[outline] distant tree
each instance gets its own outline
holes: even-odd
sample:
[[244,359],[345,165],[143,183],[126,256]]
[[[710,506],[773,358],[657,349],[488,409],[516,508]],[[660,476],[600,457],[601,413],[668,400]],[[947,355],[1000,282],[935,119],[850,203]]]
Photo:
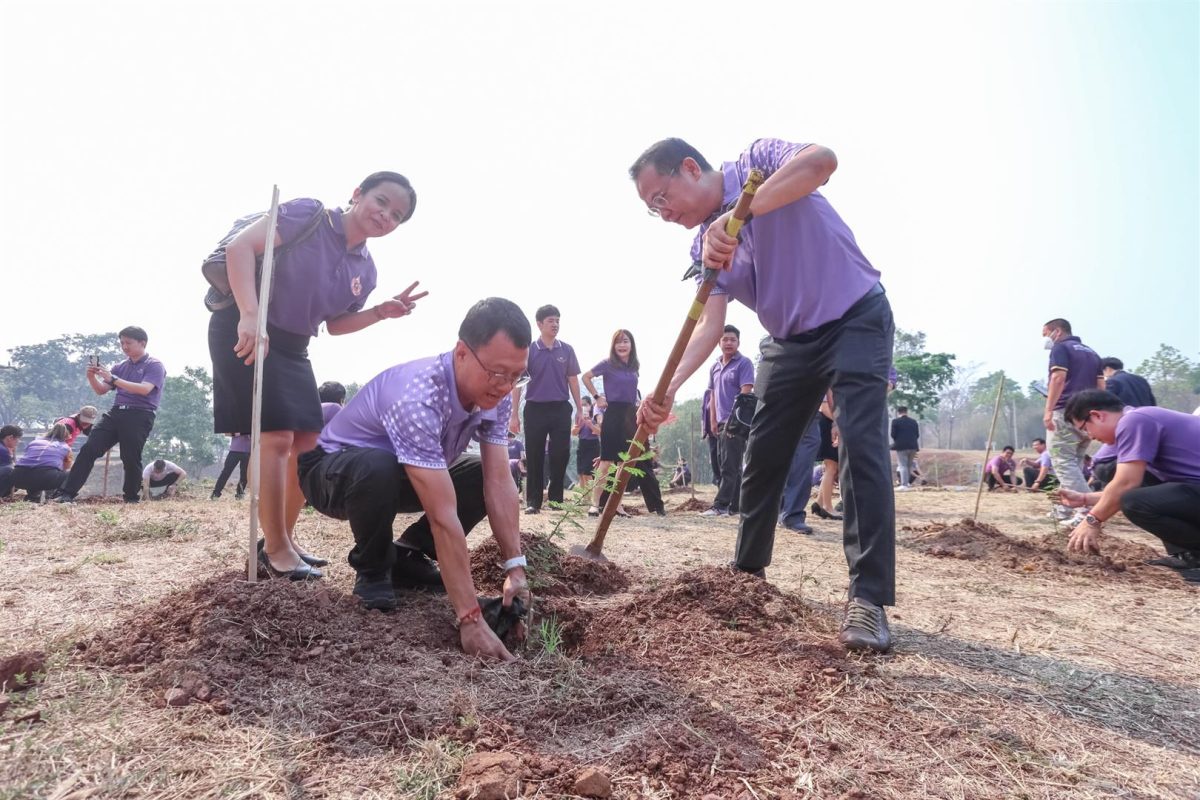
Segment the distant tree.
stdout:
[[154,428],[146,445],[147,462],[152,458],[165,458],[197,471],[216,462],[219,454],[226,442],[226,438],[213,434],[213,415],[211,401],[212,381],[207,371],[201,368],[186,367],[182,376],[168,376],[163,389],[161,405],[156,416]]
[[926,335],[922,332],[910,333],[897,328],[895,336],[893,363],[897,373],[896,390],[889,396],[889,403],[892,407],[907,406],[915,417],[924,417],[937,406],[940,392],[953,381],[955,374],[953,362],[956,355],[947,353],[928,353],[925,349]]
[[96,334],[70,334],[38,344],[19,346],[10,350],[11,369],[0,370],[0,409],[4,414],[4,422],[18,424],[31,429],[45,428],[57,418],[75,411],[82,405],[96,404],[97,397],[90,387],[85,376],[88,355],[97,355],[105,366],[112,366],[124,359],[116,332]]
[[[669,477],[677,460],[680,456],[688,460],[695,481],[702,483],[711,481],[711,470],[709,464],[707,442],[700,439],[700,398],[694,398],[675,405],[672,410],[677,420],[661,427],[656,435],[655,440],[659,448],[663,474]],[[694,451],[694,457],[690,454]]]
[[1139,365],[1135,372],[1151,383],[1156,399],[1161,406],[1175,410],[1191,412],[1200,401],[1197,395],[1200,391],[1200,362],[1194,362],[1177,349],[1161,343],[1157,352]]
[[953,377],[938,395],[936,409],[928,416],[939,448],[953,449],[955,430],[971,417],[971,389],[977,369],[977,364],[953,367]]

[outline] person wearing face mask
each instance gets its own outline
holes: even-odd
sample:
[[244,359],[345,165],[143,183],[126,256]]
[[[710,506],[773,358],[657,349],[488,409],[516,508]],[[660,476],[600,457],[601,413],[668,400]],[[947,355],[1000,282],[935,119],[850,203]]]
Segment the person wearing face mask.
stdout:
[[267,215],[240,231],[224,250],[234,303],[211,314],[207,339],[213,364],[214,433],[233,434],[251,430],[254,360],[263,358],[263,369],[258,522],[265,538],[258,554],[259,570],[269,576],[299,580],[323,577],[317,568],[327,562],[307,553],[295,542],[294,528],[304,501],[296,476],[298,455],[313,449],[324,423],[317,383],[307,353],[308,342],[323,323],[332,336],[353,333],[387,319],[407,316],[426,292],[413,293],[416,282],[400,294],[367,308],[366,301],[378,282],[375,264],[366,246],[367,239],[386,236],[412,216],[417,198],[407,178],[395,172],[373,172],[354,190],[348,208],[328,210],[314,199],[296,199],[280,204],[274,247],[289,246],[277,261],[271,289],[267,323],[268,339],[257,353],[257,331],[260,306],[255,262],[267,246],[268,222]]
[[[1085,432],[1065,423],[1064,410],[1072,397],[1082,391],[1104,388],[1105,384],[1100,358],[1095,351],[1083,344],[1078,336],[1073,335],[1070,323],[1063,318],[1054,318],[1043,325],[1044,346],[1049,352],[1049,376],[1044,416],[1048,445],[1055,473],[1062,487],[1070,492],[1087,493],[1088,486],[1082,471],[1083,459],[1091,440]],[[1074,526],[1084,519],[1086,508],[1074,513],[1068,506],[1060,503],[1050,512],[1053,517]]]

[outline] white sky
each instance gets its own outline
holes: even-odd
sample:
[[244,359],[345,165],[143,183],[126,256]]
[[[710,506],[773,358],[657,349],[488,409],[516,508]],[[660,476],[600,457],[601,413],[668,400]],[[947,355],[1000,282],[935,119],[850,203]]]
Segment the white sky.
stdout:
[[[1200,5],[1195,2],[895,4],[723,3],[364,3],[1,3],[0,15],[0,255],[9,298],[0,326],[0,351],[72,332],[97,332],[139,323],[172,375],[189,365],[209,367],[199,262],[237,216],[266,207],[275,182],[285,199],[308,195],[337,206],[369,172],[387,168],[409,175],[420,197],[413,221],[370,245],[381,274],[375,301],[417,279],[431,292],[414,316],[346,337],[320,336],[310,349],[319,380],[361,381],[394,363],[449,349],[466,308],[485,295],[508,296],[529,312],[550,301],[563,310],[562,338],[575,346],[584,370],[604,356],[612,329],[627,326],[639,340],[644,390],[654,383],[690,303],[691,285],[680,284],[692,233],[648,218],[625,171],[645,146],[665,136],[682,135],[718,164],[763,135],[833,147],[841,166],[824,192],[854,230],[866,255],[883,273],[900,328],[927,331],[930,347],[1026,381],[1043,376],[1040,324],[1052,317],[1067,316],[1087,343],[1134,366],[1164,342],[1200,355],[1200,55]],[[761,331],[752,313],[737,305],[731,316],[751,354]],[[699,394],[697,378],[680,395]]]

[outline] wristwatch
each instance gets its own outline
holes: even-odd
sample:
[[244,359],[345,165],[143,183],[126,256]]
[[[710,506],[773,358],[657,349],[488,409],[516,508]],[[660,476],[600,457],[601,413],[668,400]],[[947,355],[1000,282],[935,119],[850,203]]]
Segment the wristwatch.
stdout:
[[1085,516],[1084,520],[1086,524],[1093,527],[1100,528],[1101,526],[1101,521],[1092,514],[1088,512]]
[[527,565],[527,560],[524,555],[520,555],[513,558],[506,560],[503,565],[503,570],[506,574],[513,569],[518,567],[525,568]]

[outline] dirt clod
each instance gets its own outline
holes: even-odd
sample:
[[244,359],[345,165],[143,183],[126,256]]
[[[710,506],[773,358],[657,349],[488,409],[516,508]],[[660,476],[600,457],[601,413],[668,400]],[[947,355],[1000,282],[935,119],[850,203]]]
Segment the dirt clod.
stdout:
[[[533,534],[521,533],[522,549],[528,560],[527,573],[534,596],[605,595],[617,592],[627,587],[630,583],[621,568],[612,562],[599,562],[568,556],[564,550],[548,538]],[[499,566],[502,562],[499,546],[494,539],[487,539],[471,552],[471,570],[477,591],[481,594],[499,594],[502,590],[504,577]]]
[[580,773],[574,783],[573,790],[576,794],[593,798],[609,798],[612,790],[610,778],[603,772],[595,768],[587,768]]
[[0,691],[18,691],[30,688],[36,681],[37,675],[45,671],[46,663],[46,653],[39,651],[22,651],[7,657],[0,659]]
[[173,707],[180,707],[188,705],[191,698],[187,691],[179,687],[168,689],[163,698],[167,705]]
[[504,800],[518,796],[519,783],[520,761],[516,756],[503,752],[485,752],[472,754],[464,760],[457,796],[463,800]]

